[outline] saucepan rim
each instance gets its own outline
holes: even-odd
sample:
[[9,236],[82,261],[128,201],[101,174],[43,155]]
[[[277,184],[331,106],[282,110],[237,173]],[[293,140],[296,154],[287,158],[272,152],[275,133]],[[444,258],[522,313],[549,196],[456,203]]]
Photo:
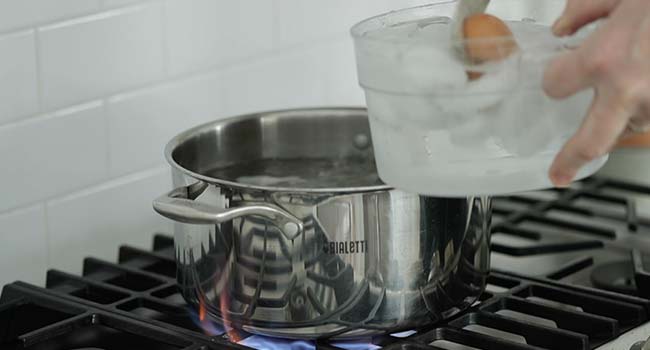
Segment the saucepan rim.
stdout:
[[320,188],[298,187],[268,186],[256,185],[242,183],[225,179],[217,178],[198,173],[183,166],[174,159],[174,151],[180,146],[198,135],[213,129],[223,127],[228,124],[238,121],[250,120],[276,116],[301,114],[318,112],[319,113],[332,113],[333,116],[339,115],[348,117],[350,112],[367,114],[367,109],[364,107],[311,107],[309,108],[300,108],[284,109],[262,112],[245,114],[211,121],[194,127],[180,133],[170,140],[165,147],[165,157],[168,163],[175,169],[189,176],[209,184],[241,190],[268,192],[295,193],[312,194],[332,194],[372,192],[392,190],[395,189],[385,184],[380,185],[353,187],[332,187]]

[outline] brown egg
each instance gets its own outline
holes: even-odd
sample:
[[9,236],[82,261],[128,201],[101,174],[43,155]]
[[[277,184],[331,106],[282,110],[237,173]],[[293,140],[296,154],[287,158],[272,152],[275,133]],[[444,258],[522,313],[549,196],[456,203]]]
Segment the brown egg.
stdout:
[[[508,57],[519,48],[515,40],[512,32],[504,22],[497,17],[487,14],[481,13],[466,18],[463,24],[463,34],[465,41],[465,54],[469,63],[476,64],[502,60]],[[468,75],[471,80],[479,78],[482,74],[479,72],[468,71]]]

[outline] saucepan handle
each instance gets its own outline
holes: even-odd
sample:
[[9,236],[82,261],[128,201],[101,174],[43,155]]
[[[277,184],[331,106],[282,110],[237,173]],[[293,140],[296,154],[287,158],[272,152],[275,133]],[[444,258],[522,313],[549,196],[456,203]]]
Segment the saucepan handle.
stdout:
[[230,208],[221,208],[208,204],[199,202],[192,200],[206,189],[208,185],[204,183],[196,183],[196,184],[177,188],[168,193],[161,196],[153,201],[153,207],[156,212],[163,216],[176,221],[189,224],[217,224],[226,222],[240,217],[249,216],[259,216],[264,217],[270,220],[281,229],[284,235],[289,239],[295,239],[303,230],[303,224],[301,220],[276,205],[265,203],[251,203],[236,207]]

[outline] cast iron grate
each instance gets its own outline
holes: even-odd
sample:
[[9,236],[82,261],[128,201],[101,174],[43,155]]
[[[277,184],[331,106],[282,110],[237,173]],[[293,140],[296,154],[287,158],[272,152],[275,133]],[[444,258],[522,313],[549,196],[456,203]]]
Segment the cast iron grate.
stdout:
[[[436,343],[449,342],[484,349],[521,349],[556,348],[561,345],[561,349],[592,349],[647,321],[650,308],[650,300],[593,290],[583,290],[550,282],[541,282],[495,272],[489,279],[489,287],[482,301],[470,311],[443,325],[420,330],[407,336],[384,336],[372,340],[374,345],[388,349],[436,349]],[[90,314],[107,315],[120,320],[129,320],[169,332],[181,338],[227,347],[235,346],[227,342],[227,333],[209,334],[196,322],[197,316],[185,304],[175,287],[175,280],[163,269],[148,269],[152,266],[161,266],[173,261],[173,242],[171,238],[160,235],[155,237],[154,246],[158,249],[151,252],[129,247],[121,247],[118,265],[91,258],[84,260],[84,277],[77,276],[54,270],[49,271],[45,290],[20,283],[6,287],[2,303],[19,294],[13,290],[28,291],[48,300],[66,300],[59,303],[77,305],[77,311],[69,313],[74,317],[89,319]],[[316,349],[343,349],[325,341],[316,343]],[[148,283],[124,277],[125,283],[114,284],[122,276],[137,275]],[[246,343],[246,338],[256,337],[239,332],[238,336]],[[61,314],[54,314],[54,321],[60,321]],[[99,321],[104,318],[95,316]]]
[[650,187],[602,178],[591,178],[564,190],[545,191],[495,199],[495,205],[492,244],[493,251],[492,262],[495,271],[545,280],[554,280],[569,284],[608,290],[614,292],[650,298],[650,265],[642,262],[650,260],[650,192]]
[[[363,340],[375,349],[446,349],[461,345],[478,349],[593,349],[648,321],[650,309],[650,301],[642,297],[650,288],[650,259],[646,254],[650,249],[650,220],[636,214],[636,199],[650,199],[650,188],[602,179],[592,179],[566,190],[553,190],[495,199],[494,255],[495,270],[490,277],[487,292],[473,308],[444,324],[430,325],[418,330]],[[249,349],[245,345],[259,344],[263,337],[237,332],[241,345],[229,343],[229,334],[219,326],[201,324],[199,315],[188,307],[176,287],[173,239],[164,235],[156,235],[152,251],[125,246],[120,248],[118,264],[91,258],[84,259],[82,277],[55,270],[48,271],[45,289],[18,282],[5,287],[0,300],[0,349],[68,349],[72,348],[139,349]],[[312,344],[302,342],[303,347],[325,350],[362,349],[362,345],[321,340]],[[607,276],[620,272],[620,263],[629,273],[627,284],[610,285]],[[103,345],[91,342],[97,339],[106,341]],[[125,338],[131,345],[116,343]]]
[[70,300],[66,300],[47,293],[43,290],[21,282],[17,282],[4,287],[1,300],[0,313],[0,349],[7,350],[27,349],[32,350],[94,349],[115,350],[145,349],[152,350],[200,350],[236,348],[203,341],[193,338],[131,318],[122,316],[97,308]]

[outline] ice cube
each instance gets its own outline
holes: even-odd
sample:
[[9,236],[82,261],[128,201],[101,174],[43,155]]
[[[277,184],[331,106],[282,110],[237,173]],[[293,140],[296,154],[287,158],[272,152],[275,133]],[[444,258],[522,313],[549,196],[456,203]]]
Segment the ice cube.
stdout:
[[476,68],[482,71],[486,71],[484,75],[478,79],[466,83],[464,87],[449,90],[445,99],[440,99],[441,103],[440,108],[444,113],[454,114],[462,118],[462,116],[469,117],[477,116],[479,112],[492,107],[503,101],[512,93],[519,81],[519,61],[518,57],[512,57],[507,60],[494,64]]
[[463,122],[449,128],[450,138],[454,147],[463,148],[476,148],[481,149],[485,147],[489,141],[493,124],[484,114]]
[[518,156],[529,156],[546,148],[552,139],[556,137],[550,116],[548,112],[548,104],[545,97],[541,91],[531,90],[524,90],[513,94],[510,98],[504,101],[495,120],[496,127],[494,130],[496,136],[507,150]]
[[449,26],[450,21],[450,17],[436,17],[426,20],[420,21],[413,32],[410,35],[410,37],[419,41],[427,41],[438,47],[446,46],[450,37],[451,26]]
[[443,92],[447,89],[457,89],[463,86],[468,79],[462,64],[446,47],[442,47],[415,45],[403,53],[400,60],[399,70],[401,77],[404,81],[403,84],[410,87],[409,91],[427,94],[433,94]]

